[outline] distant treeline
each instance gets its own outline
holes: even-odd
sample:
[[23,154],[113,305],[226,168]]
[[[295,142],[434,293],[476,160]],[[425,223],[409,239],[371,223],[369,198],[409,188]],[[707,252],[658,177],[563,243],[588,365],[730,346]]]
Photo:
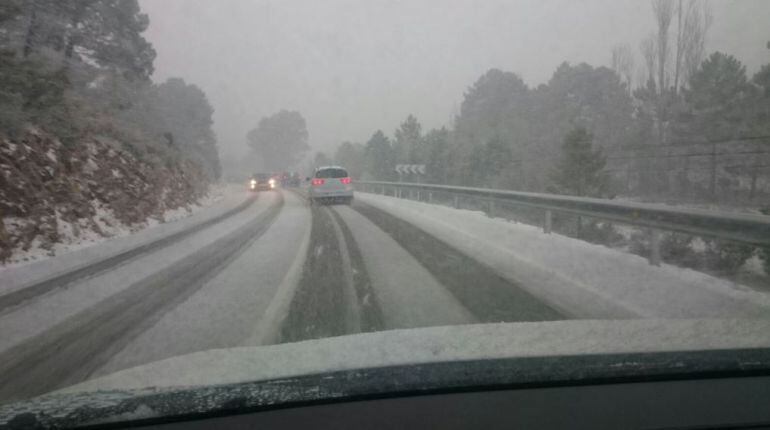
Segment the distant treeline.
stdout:
[[[359,179],[398,180],[395,164],[427,164],[425,177],[403,176],[403,180],[611,197],[616,195],[670,197],[718,200],[740,197],[757,202],[770,196],[770,64],[749,78],[745,66],[733,56],[718,52],[706,55],[704,45],[705,34],[712,20],[707,3],[693,0],[681,3],[655,0],[652,4],[659,29],[640,45],[644,66],[635,86],[633,55],[628,46],[617,46],[612,53],[612,68],[578,64],[561,63],[548,82],[533,88],[526,85],[517,74],[492,68],[467,89],[459,113],[449,127],[424,131],[416,118],[410,114],[390,138],[378,129],[366,143],[343,142],[332,156],[334,162],[348,167]],[[317,162],[327,161],[327,155],[317,154]]]

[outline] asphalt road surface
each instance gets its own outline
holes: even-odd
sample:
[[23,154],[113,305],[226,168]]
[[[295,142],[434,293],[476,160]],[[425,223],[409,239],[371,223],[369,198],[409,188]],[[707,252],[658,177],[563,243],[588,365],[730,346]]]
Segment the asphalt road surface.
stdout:
[[119,370],[173,356],[209,349],[288,342],[380,330],[482,322],[554,320],[568,317],[484,265],[418,228],[383,211],[364,204],[324,206],[310,205],[300,191],[280,190],[244,197],[244,203],[217,217],[176,234],[0,297],[0,382],[0,402],[20,400]]

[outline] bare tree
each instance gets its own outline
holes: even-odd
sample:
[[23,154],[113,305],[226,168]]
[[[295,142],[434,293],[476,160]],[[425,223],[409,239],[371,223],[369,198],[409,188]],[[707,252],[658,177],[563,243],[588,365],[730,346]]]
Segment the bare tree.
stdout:
[[645,63],[647,74],[647,81],[651,81],[655,82],[656,60],[656,45],[655,41],[654,36],[650,36],[642,41],[640,45],[640,50]]
[[[677,0],[677,34],[675,58],[675,63],[674,82],[673,91],[675,95],[678,93],[679,85],[679,80],[681,69],[682,58],[684,51],[684,43],[682,22],[683,18],[683,0]],[[692,5],[693,1],[689,1],[688,7]]]
[[699,0],[690,0],[685,14],[683,28],[683,66],[682,82],[686,82],[693,73],[697,70],[704,58],[705,54],[705,43],[707,33],[713,22],[713,15],[710,5],[707,1]]
[[[655,113],[659,143],[664,143],[670,107],[672,101],[671,78],[671,68],[672,46],[669,38],[676,5],[681,6],[679,2],[668,0],[651,0],[652,11],[657,27],[657,32],[642,43],[641,50],[651,74],[650,78],[655,84],[656,94]],[[678,79],[681,60],[680,48],[685,38],[684,29],[680,26],[677,30],[675,68],[675,87],[679,85]],[[658,76],[653,77],[653,71]],[[677,20],[681,19],[681,14]]]
[[612,68],[624,81],[629,92],[632,90],[634,66],[634,58],[632,50],[628,45],[623,44],[621,45],[617,45],[612,48]]
[[653,13],[658,27],[656,45],[659,95],[663,96],[668,87],[668,78],[667,67],[670,54],[669,35],[673,12],[674,3],[669,0],[652,0]]
[[706,0],[687,0],[686,5],[684,0],[677,0],[677,39],[675,49],[675,64],[673,92],[675,96],[692,73],[702,62],[705,52],[705,36],[713,21],[710,5]]

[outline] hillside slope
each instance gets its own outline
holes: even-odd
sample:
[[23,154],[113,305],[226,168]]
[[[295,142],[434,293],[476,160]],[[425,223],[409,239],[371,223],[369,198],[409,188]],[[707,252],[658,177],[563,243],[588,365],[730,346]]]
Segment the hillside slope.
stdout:
[[119,229],[137,229],[154,219],[162,222],[167,211],[190,206],[207,194],[210,180],[201,166],[183,157],[174,157],[146,148],[145,152],[127,151],[128,147],[106,137],[92,136],[83,139],[76,145],[65,145],[53,136],[30,128],[14,141],[3,138],[0,143],[0,262],[7,262],[16,252],[39,248],[53,254],[54,244],[95,235],[103,237],[113,235]]

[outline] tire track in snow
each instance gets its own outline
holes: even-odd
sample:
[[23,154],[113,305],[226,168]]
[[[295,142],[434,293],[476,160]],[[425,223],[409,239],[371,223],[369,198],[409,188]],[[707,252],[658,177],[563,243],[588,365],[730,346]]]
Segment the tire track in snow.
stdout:
[[361,254],[348,228],[333,208],[319,205],[311,205],[312,222],[310,244],[302,276],[282,327],[279,342],[289,342],[379,330],[383,327],[381,313],[371,289]]
[[346,320],[346,307],[344,289],[344,275],[340,248],[333,225],[333,221],[326,208],[311,204],[311,234],[308,252],[300,281],[282,326],[279,342],[289,342],[342,335],[347,333]]
[[258,193],[247,199],[242,203],[230,210],[186,229],[130,249],[107,258],[70,271],[0,296],[0,313],[4,312],[23,304],[28,301],[57,289],[66,287],[81,279],[94,276],[112,269],[142,255],[164,248],[180,241],[189,236],[235,215],[250,207],[258,199]]
[[382,311],[368,275],[362,254],[359,247],[356,242],[350,229],[336,210],[332,208],[331,212],[340,228],[344,241],[348,243],[352,273],[353,288],[360,312],[360,327],[362,332],[369,332],[383,330],[385,326]]
[[221,270],[255,240],[264,234],[279,214],[283,205],[283,196],[279,193],[277,202],[250,222],[171,266],[140,281],[125,290],[0,354],[0,402],[12,401],[30,397],[85,380],[95,371],[142,332],[153,325],[167,310],[177,305],[196,291],[209,279]]
[[495,273],[493,269],[458,251],[449,245],[419,228],[392,215],[364,203],[356,202],[352,208],[367,218],[390,236],[425,268],[480,321],[485,322],[536,321],[565,319],[566,317],[552,307],[536,298],[526,291]]

